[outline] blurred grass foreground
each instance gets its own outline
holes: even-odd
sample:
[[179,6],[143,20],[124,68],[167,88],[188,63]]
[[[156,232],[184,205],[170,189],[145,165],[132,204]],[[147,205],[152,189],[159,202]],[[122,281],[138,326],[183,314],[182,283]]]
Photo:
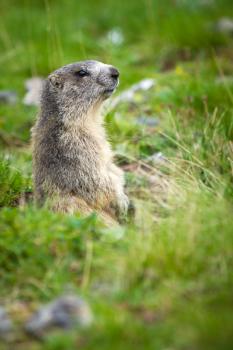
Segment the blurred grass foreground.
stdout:
[[[136,1],[92,0],[86,1],[68,0],[0,0],[0,148],[0,349],[44,349],[49,350],[96,349],[152,349],[233,349],[233,120],[233,8],[231,0],[142,0]],[[128,193],[138,207],[135,221],[118,228],[106,228],[95,214],[88,217],[70,216],[53,213],[44,208],[36,208],[29,199],[33,194],[30,140],[30,129],[35,120],[38,107],[24,103],[26,81],[33,77],[46,77],[52,70],[64,64],[89,58],[116,65],[122,74],[118,95],[143,79],[153,79],[150,88],[136,91],[130,99],[119,102],[106,116],[106,124],[119,166],[125,169]],[[26,335],[23,325],[40,306],[67,292],[83,297],[92,310],[93,320],[89,327],[78,326],[65,331],[57,329],[46,332],[39,340]],[[13,325],[4,328],[2,314],[3,308]]]

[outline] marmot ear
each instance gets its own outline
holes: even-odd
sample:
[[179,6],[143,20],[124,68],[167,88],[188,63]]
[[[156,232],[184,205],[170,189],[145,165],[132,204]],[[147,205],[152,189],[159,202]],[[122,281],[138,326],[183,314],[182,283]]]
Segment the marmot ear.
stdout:
[[63,83],[61,78],[62,77],[56,74],[53,73],[49,75],[48,78],[53,87],[58,88],[56,89],[61,89],[63,87]]

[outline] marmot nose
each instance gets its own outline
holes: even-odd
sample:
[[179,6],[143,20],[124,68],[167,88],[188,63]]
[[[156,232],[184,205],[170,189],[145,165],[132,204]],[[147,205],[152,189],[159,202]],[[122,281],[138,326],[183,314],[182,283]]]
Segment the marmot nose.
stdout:
[[116,68],[112,67],[111,66],[110,71],[111,77],[116,80],[119,78],[119,72]]

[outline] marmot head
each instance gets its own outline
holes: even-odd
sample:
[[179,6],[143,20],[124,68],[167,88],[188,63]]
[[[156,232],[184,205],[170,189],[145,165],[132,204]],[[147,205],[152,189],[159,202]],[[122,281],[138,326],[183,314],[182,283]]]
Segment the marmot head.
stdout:
[[119,80],[119,73],[117,69],[112,66],[96,61],[88,60],[74,63],[64,66],[51,73],[45,83],[42,95],[41,108],[48,114],[57,114],[61,119],[68,118],[69,120],[86,115],[92,109],[101,105],[103,101],[111,95],[117,87]]

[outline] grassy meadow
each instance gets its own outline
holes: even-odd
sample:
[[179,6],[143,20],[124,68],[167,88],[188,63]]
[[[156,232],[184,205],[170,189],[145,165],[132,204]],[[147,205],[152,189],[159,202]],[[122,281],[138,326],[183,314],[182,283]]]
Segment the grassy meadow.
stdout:
[[[108,0],[43,0],[0,0],[0,90],[13,90],[19,95],[15,105],[0,103],[0,304],[6,308],[17,329],[16,335],[5,341],[0,341],[0,349],[29,350],[71,350],[78,349],[125,350],[232,349],[233,345],[233,65],[233,34],[218,30],[216,22],[223,17],[233,18],[232,1],[222,0],[140,0],[136,1]],[[88,217],[61,215],[35,206],[30,200],[22,205],[22,198],[33,192],[30,129],[35,121],[37,108],[23,105],[26,79],[35,76],[45,77],[58,66],[89,58],[112,64],[119,68],[122,77],[116,95],[143,79],[152,78],[156,81],[152,89],[136,93],[133,101],[121,103],[106,115],[106,127],[116,155],[116,161],[125,171],[128,193],[136,207],[135,219],[122,226],[109,228],[104,225],[95,213]],[[94,317],[93,325],[86,329],[49,332],[41,343],[20,332],[22,324],[39,305],[49,302],[66,291],[79,294],[90,304]]]

